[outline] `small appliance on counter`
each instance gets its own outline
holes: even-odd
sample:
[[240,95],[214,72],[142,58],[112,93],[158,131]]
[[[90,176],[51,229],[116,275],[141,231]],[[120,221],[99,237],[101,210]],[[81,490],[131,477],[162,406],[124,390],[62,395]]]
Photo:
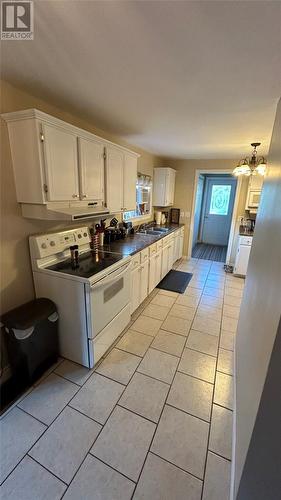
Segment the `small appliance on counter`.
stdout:
[[155,219],[156,225],[161,225],[162,216],[162,212],[157,210],[156,212],[155,210]]
[[154,216],[156,224],[157,225],[164,225],[168,222],[169,218],[169,212],[167,211],[162,211],[156,210]]
[[164,225],[169,221],[169,211],[163,211],[162,214],[161,220],[162,220],[161,224]]
[[99,247],[103,246],[104,242],[105,228],[105,223],[106,219],[101,219],[99,224],[95,224],[95,226],[90,228],[90,232],[91,238],[90,247],[92,250],[96,250]]
[[131,235],[129,234],[134,234],[134,231],[133,226],[131,221],[127,221],[129,222],[124,222],[123,225],[126,231],[126,236]]
[[240,224],[239,231],[240,233],[251,234],[254,232],[255,224],[255,219],[254,219],[243,217],[241,221],[241,226]]
[[180,216],[180,209],[176,208],[171,208],[170,215],[170,222],[174,224],[179,224]]

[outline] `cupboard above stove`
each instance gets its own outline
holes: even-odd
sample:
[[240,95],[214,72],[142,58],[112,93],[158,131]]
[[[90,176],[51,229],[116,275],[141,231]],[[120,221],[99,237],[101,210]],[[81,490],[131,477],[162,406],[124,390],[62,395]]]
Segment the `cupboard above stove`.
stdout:
[[137,177],[137,162],[139,155],[123,147],[114,144],[102,138],[35,109],[31,109],[2,115],[8,126],[17,197],[17,201],[22,204],[23,215],[28,217],[39,218],[59,219],[59,215],[53,216],[55,210],[58,215],[60,209],[67,208],[68,212],[78,213],[76,219],[83,219],[83,212],[95,215],[118,212],[135,209],[135,189]]

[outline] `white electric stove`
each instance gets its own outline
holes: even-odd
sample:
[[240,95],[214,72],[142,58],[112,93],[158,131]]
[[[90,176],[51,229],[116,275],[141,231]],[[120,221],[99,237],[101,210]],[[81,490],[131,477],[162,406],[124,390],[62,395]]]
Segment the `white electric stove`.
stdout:
[[[59,329],[60,351],[62,356],[90,368],[99,360],[130,321],[130,256],[124,258],[122,255],[99,250],[95,251],[90,250],[90,235],[87,227],[83,227],[50,234],[42,234],[29,237],[31,259],[36,296],[49,298],[57,305],[59,316]],[[75,267],[71,259],[70,246],[79,245],[79,266]]]

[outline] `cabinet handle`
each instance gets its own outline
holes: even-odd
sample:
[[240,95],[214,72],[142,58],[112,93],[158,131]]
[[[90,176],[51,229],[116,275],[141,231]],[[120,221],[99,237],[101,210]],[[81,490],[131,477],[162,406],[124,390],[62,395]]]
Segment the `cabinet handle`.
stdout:
[[80,196],[77,194],[73,194],[72,197],[74,198],[78,198]]
[[83,198],[87,198],[89,196],[85,194],[82,195]]

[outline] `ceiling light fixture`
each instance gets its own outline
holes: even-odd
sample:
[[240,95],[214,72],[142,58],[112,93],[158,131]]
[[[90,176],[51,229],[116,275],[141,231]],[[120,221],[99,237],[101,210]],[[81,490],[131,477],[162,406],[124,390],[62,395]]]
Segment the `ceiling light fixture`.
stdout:
[[258,158],[257,155],[257,148],[261,143],[258,142],[250,144],[254,148],[251,157],[247,157],[242,160],[240,160],[238,164],[233,171],[233,175],[238,176],[243,175],[247,176],[256,175],[260,175],[264,176],[266,172],[266,159],[262,156]]

